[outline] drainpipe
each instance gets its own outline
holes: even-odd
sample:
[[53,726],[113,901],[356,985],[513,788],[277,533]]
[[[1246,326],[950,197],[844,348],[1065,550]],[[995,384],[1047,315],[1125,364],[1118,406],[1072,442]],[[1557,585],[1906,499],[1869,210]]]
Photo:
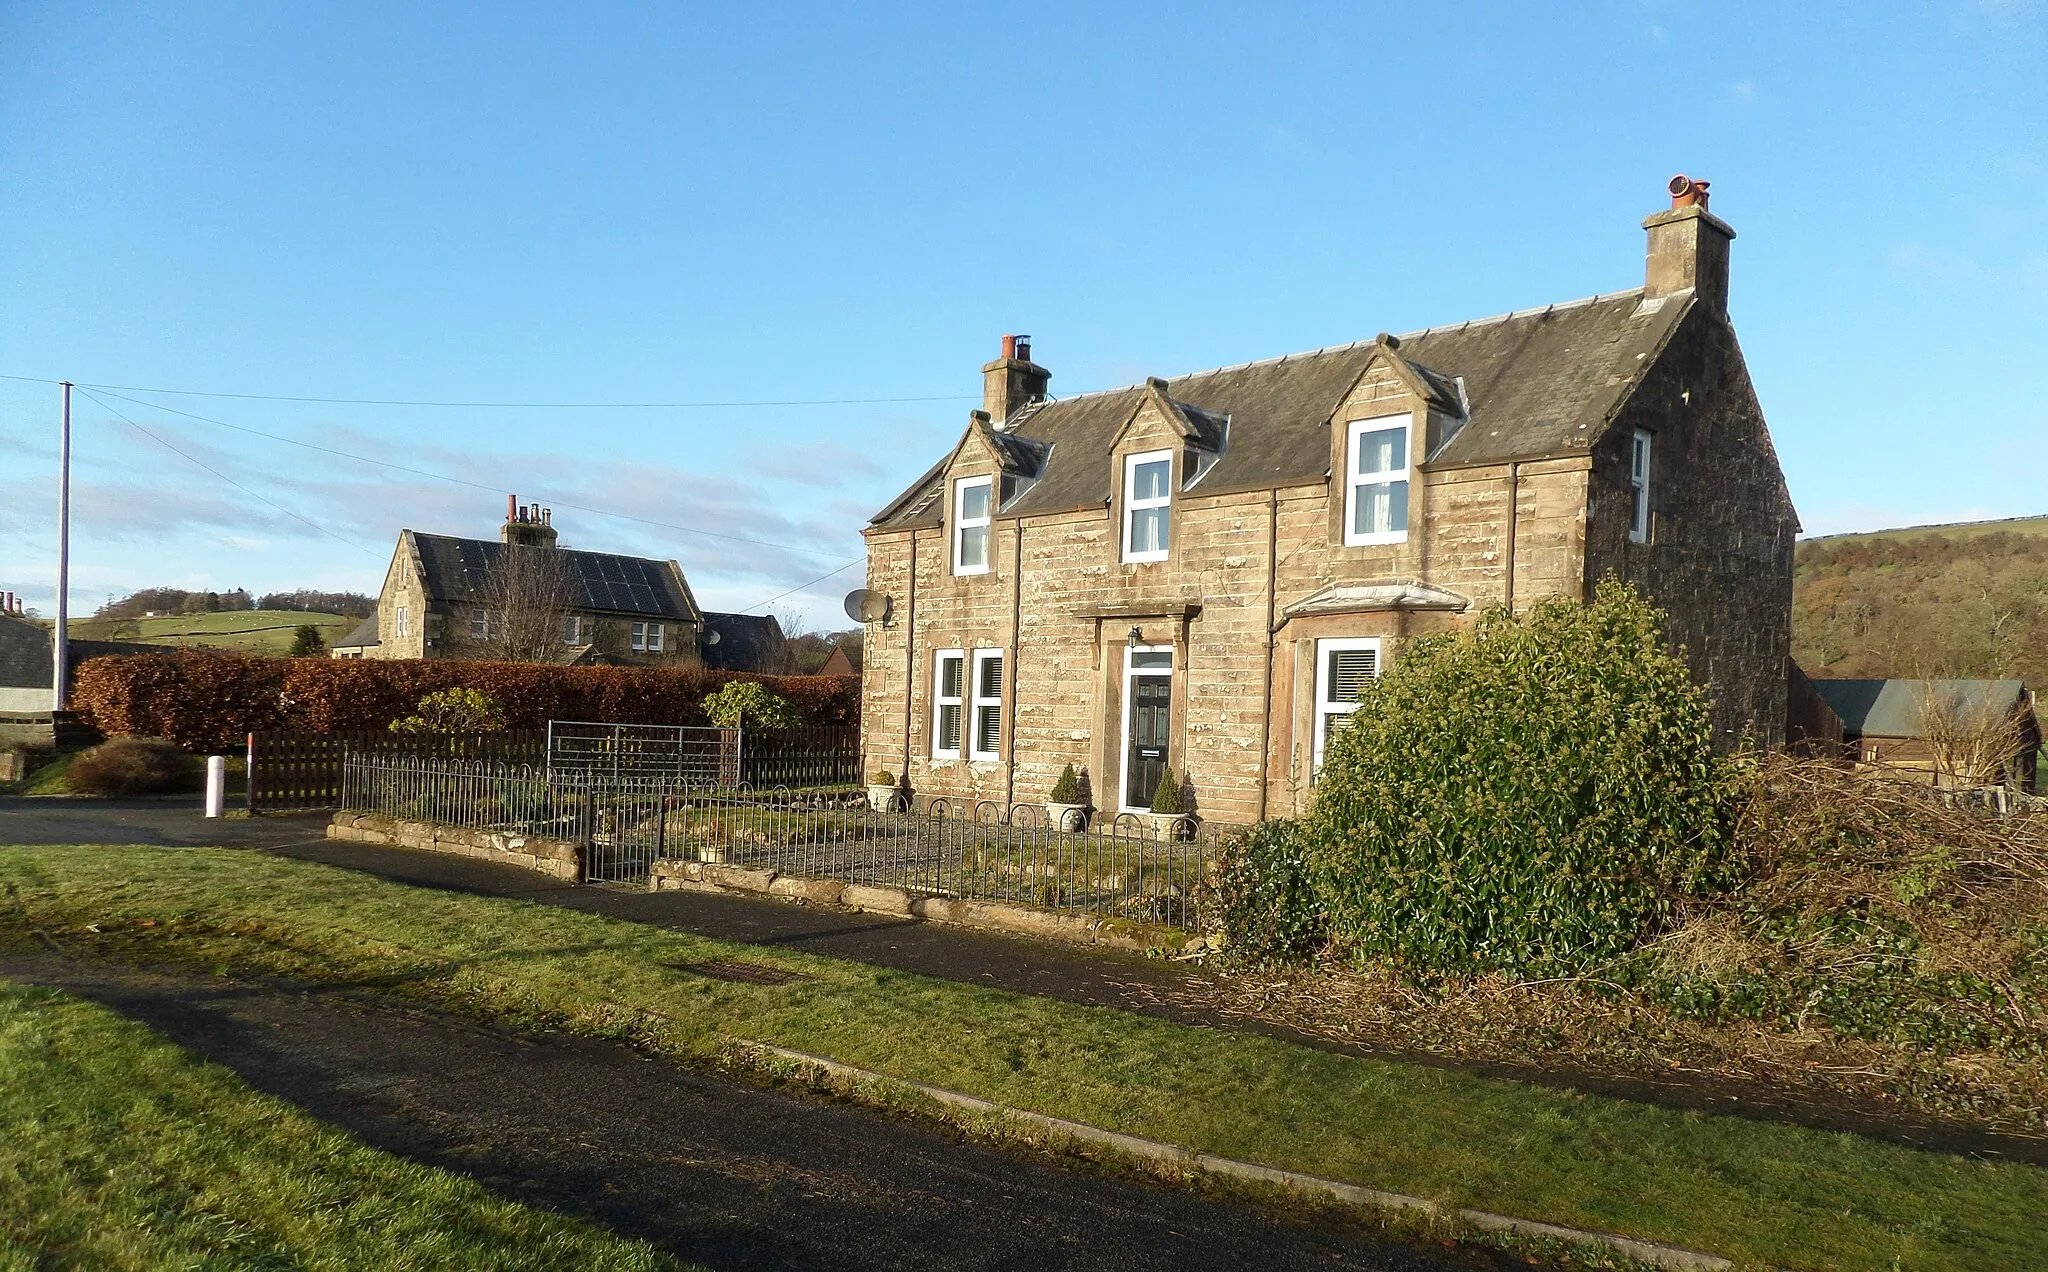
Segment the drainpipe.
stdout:
[[1505,603],[1512,614],[1515,597],[1515,563],[1519,489],[1519,460],[1509,465],[1508,490],[1509,504],[1506,531],[1504,574]]
[[917,584],[917,530],[909,531],[909,567],[905,612],[903,621],[906,650],[906,667],[902,764],[899,773],[899,781],[907,786],[911,762],[913,717],[913,699],[916,679],[915,630],[914,622]]
[[1009,726],[1005,733],[1006,753],[1006,805],[1014,805],[1016,773],[1015,756],[1020,700],[1019,666],[1021,659],[1021,569],[1024,522],[1021,517],[1014,521],[1013,582],[1012,623],[1007,677],[1010,705]]
[[1269,556],[1266,583],[1266,642],[1259,765],[1258,821],[1267,819],[1274,664],[1277,646],[1276,615],[1277,542],[1277,487],[1269,491]]

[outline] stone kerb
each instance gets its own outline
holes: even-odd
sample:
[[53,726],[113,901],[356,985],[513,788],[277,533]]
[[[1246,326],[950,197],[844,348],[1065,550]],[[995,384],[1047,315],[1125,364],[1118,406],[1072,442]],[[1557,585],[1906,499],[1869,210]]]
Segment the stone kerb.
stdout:
[[582,846],[573,840],[456,827],[430,822],[401,820],[380,814],[337,812],[326,829],[328,838],[384,845],[474,858],[530,869],[569,882],[581,882],[584,872]]
[[771,896],[802,903],[840,906],[855,910],[1060,941],[1140,951],[1164,947],[1178,949],[1188,942],[1188,935],[1176,929],[1128,921],[1058,913],[1004,903],[929,896],[894,887],[849,883],[704,862],[665,859],[655,862],[649,873],[649,891],[737,892]]

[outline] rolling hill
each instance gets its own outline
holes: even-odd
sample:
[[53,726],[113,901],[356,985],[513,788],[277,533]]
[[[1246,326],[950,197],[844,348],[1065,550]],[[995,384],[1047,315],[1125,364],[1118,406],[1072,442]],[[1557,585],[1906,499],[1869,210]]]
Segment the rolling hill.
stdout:
[[360,620],[337,614],[279,610],[247,610],[201,614],[139,618],[74,620],[70,626],[74,638],[111,640],[212,649],[243,654],[282,655],[290,650],[297,627],[309,623],[317,626],[327,644],[347,634]]
[[2031,688],[2048,688],[2048,517],[1917,527],[1811,539],[1798,544],[1795,554],[1793,653],[1802,668],[1815,677],[1905,677],[2020,678]]

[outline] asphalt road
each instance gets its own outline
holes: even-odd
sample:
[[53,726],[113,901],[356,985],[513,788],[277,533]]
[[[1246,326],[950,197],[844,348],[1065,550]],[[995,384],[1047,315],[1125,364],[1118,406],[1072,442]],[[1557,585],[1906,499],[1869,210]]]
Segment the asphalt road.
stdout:
[[1501,1269],[1525,1265],[1477,1248],[1391,1244],[1347,1227],[1291,1221],[1262,1208],[962,1141],[861,1108],[758,1089],[675,1068],[624,1047],[572,1036],[527,1034],[434,1013],[372,995],[271,982],[190,978],[48,955],[0,956],[0,977],[68,990],[113,1007],[250,1082],[383,1150],[473,1177],[501,1195],[585,1217],[718,1269],[1172,1269]]

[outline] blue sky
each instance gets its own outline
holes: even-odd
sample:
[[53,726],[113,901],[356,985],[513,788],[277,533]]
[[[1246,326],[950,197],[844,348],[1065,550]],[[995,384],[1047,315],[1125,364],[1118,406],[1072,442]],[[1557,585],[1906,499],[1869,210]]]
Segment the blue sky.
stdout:
[[[74,606],[142,586],[376,589],[398,528],[492,536],[507,492],[554,505],[566,544],[680,559],[710,608],[755,606],[860,557],[859,526],[956,439],[1002,332],[1026,331],[1062,395],[1639,285],[1645,217],[1677,170],[1712,180],[1715,211],[1736,226],[1731,308],[1808,533],[2048,512],[2048,239],[2048,6],[2023,1],[1831,6],[1615,2],[1568,6],[915,6],[66,4],[11,0],[0,17],[0,373],[244,395],[478,403],[813,403],[781,406],[418,407],[100,390],[76,399]],[[0,379],[0,585],[47,609],[54,584],[55,387]],[[858,564],[772,606],[828,628]],[[470,482],[400,472],[237,430],[254,430]]]

